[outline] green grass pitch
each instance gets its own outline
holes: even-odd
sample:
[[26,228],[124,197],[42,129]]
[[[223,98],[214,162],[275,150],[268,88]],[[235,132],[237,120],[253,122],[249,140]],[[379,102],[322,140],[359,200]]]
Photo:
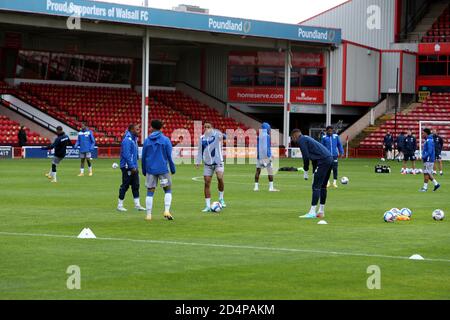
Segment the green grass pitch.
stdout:
[[[443,188],[438,192],[418,193],[423,181],[421,176],[400,176],[398,163],[392,164],[393,174],[387,175],[373,173],[376,160],[340,160],[340,175],[350,177],[349,185],[330,190],[326,218],[328,225],[317,225],[317,221],[305,221],[297,218],[309,209],[311,194],[311,181],[306,182],[300,173],[281,173],[276,176],[276,186],[281,193],[267,193],[267,178],[262,176],[260,193],[253,192],[254,165],[227,166],[225,175],[227,208],[219,215],[200,213],[204,206],[202,183],[192,178],[201,176],[202,171],[188,165],[180,165],[174,179],[173,222],[163,220],[163,193],[159,189],[155,197],[154,222],[144,222],[144,214],[133,211],[131,191],[127,194],[128,213],[122,214],[115,211],[121,171],[111,169],[112,160],[94,161],[94,177],[77,177],[79,161],[65,160],[59,168],[57,184],[51,184],[44,176],[50,165],[49,160],[0,160],[0,299],[450,299],[450,174],[439,178]],[[383,212],[393,207],[413,209],[413,219],[409,222],[383,223]],[[80,266],[81,273],[81,290],[70,290],[66,288],[67,268],[72,265]],[[381,268],[381,290],[367,289],[367,268],[373,264]],[[85,227],[91,228],[98,238],[94,240],[76,239],[77,234]],[[431,219],[432,210],[442,208],[447,214],[447,221],[436,222]],[[300,161],[282,160],[282,166],[301,166]],[[428,260],[415,262],[407,258],[418,253]],[[141,178],[141,203],[145,203],[145,189]],[[213,193],[217,199],[216,183]]]

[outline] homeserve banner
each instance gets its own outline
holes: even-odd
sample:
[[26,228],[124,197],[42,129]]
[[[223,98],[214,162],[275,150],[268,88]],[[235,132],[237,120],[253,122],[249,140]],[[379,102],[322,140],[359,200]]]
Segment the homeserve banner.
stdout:
[[211,32],[224,33],[298,41],[315,42],[338,45],[341,41],[341,30],[339,29],[304,26],[299,25],[215,16],[142,7],[84,0],[74,0],[70,1],[58,0],[0,0],[0,10],[71,17],[79,17],[87,19],[133,24]]

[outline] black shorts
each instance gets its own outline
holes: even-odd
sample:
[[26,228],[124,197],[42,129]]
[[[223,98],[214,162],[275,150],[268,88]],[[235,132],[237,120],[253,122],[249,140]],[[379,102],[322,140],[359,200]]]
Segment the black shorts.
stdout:
[[387,151],[392,151],[392,149],[393,151],[392,146],[385,146],[384,150]]
[[404,156],[404,161],[416,161],[416,156],[414,154],[410,153],[405,153]]
[[436,153],[436,158],[435,156],[436,160],[437,161],[438,161],[442,160],[442,156],[440,152],[438,153]]

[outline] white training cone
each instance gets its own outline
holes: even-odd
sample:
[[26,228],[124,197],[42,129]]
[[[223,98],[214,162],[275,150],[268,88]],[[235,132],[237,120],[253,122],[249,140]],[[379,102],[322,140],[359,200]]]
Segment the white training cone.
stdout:
[[327,225],[328,223],[324,220],[322,220],[318,222],[318,225]]
[[96,239],[96,237],[95,235],[90,228],[84,228],[78,236],[79,239]]
[[424,260],[424,259],[421,255],[417,254],[416,254],[412,256],[408,259],[413,260]]

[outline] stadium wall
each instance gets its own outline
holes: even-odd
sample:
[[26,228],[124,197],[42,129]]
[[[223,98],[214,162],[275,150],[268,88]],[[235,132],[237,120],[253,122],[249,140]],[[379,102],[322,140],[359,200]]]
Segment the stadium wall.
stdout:
[[181,56],[177,66],[177,77],[176,81],[185,82],[192,86],[196,88],[201,88],[201,50],[198,48],[195,49],[187,50]]
[[415,54],[396,50],[387,50],[382,53],[382,82],[381,93],[397,93],[397,70],[399,70],[400,76],[398,85],[401,93],[408,94],[415,94],[416,84],[416,62],[417,58]]
[[343,42],[343,52],[342,81],[343,85],[342,90],[342,105],[349,105],[372,106],[379,100],[380,94],[380,80],[381,58],[381,52],[374,48],[363,46],[359,44],[348,42]]
[[141,58],[142,52],[141,41],[137,39],[134,41],[116,39],[112,40],[107,36],[101,37],[95,34],[91,36],[86,35],[79,37],[62,38],[43,33],[39,34],[22,33],[22,49],[40,51],[63,52],[79,53],[110,56],[136,58]]
[[412,94],[416,94],[416,83],[417,67],[416,69],[417,63],[417,55],[403,52],[402,55],[402,75],[401,92],[403,93]]
[[333,72],[331,75],[331,84],[330,84],[332,92],[331,103],[334,105],[342,105],[342,92],[343,84],[342,80],[343,72],[343,46],[341,45],[332,52],[331,58],[331,62],[333,66]]
[[383,52],[382,57],[382,80],[381,93],[395,93],[397,90],[397,69],[400,70],[400,52],[396,51],[391,51],[387,52]]
[[227,75],[228,57],[228,51],[221,48],[206,48],[204,57],[205,61],[205,84],[204,91],[213,96],[223,101],[227,101],[228,97],[227,83],[228,83]]
[[[354,0],[348,1],[336,7],[304,21],[300,22],[301,25],[330,27],[342,29],[342,39],[381,49],[390,49],[395,40],[396,10],[396,0]],[[379,25],[371,23],[379,21]]]

